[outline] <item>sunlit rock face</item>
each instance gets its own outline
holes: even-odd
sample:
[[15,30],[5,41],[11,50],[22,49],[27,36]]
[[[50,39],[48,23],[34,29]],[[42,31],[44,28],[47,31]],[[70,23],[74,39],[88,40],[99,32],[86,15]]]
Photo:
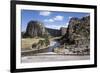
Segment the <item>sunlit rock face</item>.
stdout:
[[41,37],[48,34],[45,28],[43,23],[38,21],[30,21],[27,26],[26,30],[25,37],[34,37],[38,36]]

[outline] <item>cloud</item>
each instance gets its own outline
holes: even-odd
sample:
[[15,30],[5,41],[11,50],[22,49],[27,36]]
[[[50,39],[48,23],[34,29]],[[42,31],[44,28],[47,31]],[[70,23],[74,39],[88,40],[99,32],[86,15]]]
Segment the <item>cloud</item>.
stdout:
[[53,19],[49,19],[50,22],[54,22],[54,20]]
[[69,23],[68,22],[64,25],[67,25],[64,27],[68,27]]
[[55,16],[55,17],[48,19],[43,20],[46,22],[53,22],[58,21],[62,21],[64,17],[62,16]]
[[44,27],[55,29],[61,29],[59,28],[63,27],[67,28],[69,23],[65,23],[67,24],[58,24],[60,25],[54,24],[48,24]]
[[44,16],[48,16],[52,13],[48,11],[43,11],[39,13],[41,14],[40,15]]
[[50,25],[50,24],[45,27],[55,29],[60,29],[61,26],[59,25],[52,25],[54,24]]
[[54,22],[54,20],[52,19],[46,19],[43,21],[48,22]]
[[63,20],[64,17],[62,16],[56,16],[55,15],[54,20],[59,21]]

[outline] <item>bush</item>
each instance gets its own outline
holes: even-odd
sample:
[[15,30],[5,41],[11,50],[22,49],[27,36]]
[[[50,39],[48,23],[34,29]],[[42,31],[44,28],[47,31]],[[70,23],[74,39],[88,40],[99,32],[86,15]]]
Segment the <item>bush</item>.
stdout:
[[37,46],[37,44],[35,42],[33,45],[32,43],[32,48],[36,48]]
[[50,45],[50,41],[47,39],[45,39],[45,44],[46,46]]

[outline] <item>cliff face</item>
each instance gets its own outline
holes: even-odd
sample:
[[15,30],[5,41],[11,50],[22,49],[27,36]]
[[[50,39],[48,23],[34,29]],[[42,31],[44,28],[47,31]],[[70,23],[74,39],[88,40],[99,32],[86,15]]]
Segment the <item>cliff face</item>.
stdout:
[[43,23],[42,23],[38,21],[30,21],[27,25],[26,32],[24,34],[22,31],[22,37],[26,38],[29,37],[37,37],[35,36],[42,37],[48,35],[55,37],[57,36],[61,36],[61,31],[56,29],[46,28]]
[[42,23],[38,21],[30,21],[27,26],[26,31],[24,37],[34,37],[38,36],[41,37],[48,34],[47,33],[47,32],[43,24],[44,23]]
[[74,17],[70,19],[68,27],[65,35],[61,38],[61,42],[64,43],[66,42],[70,44],[83,44],[81,45],[85,44],[89,44],[90,38],[90,16],[88,16],[81,18],[82,19],[76,18]]
[[61,34],[62,36],[66,34],[67,28],[63,27],[60,28]]

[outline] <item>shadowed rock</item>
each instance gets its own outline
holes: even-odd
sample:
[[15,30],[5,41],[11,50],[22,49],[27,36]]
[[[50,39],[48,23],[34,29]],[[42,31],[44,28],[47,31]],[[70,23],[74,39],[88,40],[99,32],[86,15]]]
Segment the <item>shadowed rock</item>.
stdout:
[[[70,19],[68,27],[66,33],[61,39],[62,43],[65,43],[66,42],[70,44],[85,44],[89,44],[90,38],[90,16],[88,16],[81,18],[82,19],[76,18],[74,17]],[[77,43],[77,42],[78,42],[79,43]]]

